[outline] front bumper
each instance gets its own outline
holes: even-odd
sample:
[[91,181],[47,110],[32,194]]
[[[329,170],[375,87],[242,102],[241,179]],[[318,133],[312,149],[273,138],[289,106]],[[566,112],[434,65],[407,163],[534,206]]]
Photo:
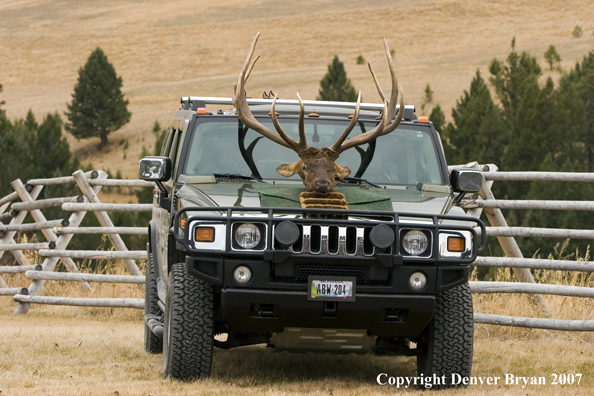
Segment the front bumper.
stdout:
[[368,330],[368,335],[389,337],[410,336],[418,336],[431,320],[434,310],[435,300],[433,296],[425,295],[380,295],[357,293],[357,302],[334,302],[308,301],[306,291],[281,291],[234,289],[221,290],[221,306],[224,318],[230,328],[236,331],[270,333],[279,333],[288,327],[359,329],[363,328]]

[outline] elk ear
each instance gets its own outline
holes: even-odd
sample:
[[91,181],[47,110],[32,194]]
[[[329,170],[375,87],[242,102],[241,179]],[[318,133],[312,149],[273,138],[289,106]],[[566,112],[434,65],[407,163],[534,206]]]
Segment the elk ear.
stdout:
[[302,160],[293,163],[280,165],[276,170],[280,175],[287,177],[289,177],[295,174],[299,173],[302,164]]
[[351,172],[350,168],[337,164],[335,164],[336,174],[340,179],[343,179],[348,176]]

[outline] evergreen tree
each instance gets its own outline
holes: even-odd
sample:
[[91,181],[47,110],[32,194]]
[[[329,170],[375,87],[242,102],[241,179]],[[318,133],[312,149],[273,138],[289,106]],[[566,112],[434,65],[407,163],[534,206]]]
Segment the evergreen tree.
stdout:
[[6,115],[4,111],[0,111],[0,153],[3,155],[0,155],[0,197],[3,197],[12,192],[13,190],[10,184],[13,180],[21,177],[25,170],[26,164],[21,157],[23,150],[23,141],[22,136],[15,134],[14,127]]
[[554,45],[550,45],[547,51],[545,51],[544,56],[544,57],[548,64],[549,62],[550,70],[553,70],[553,64],[558,63],[562,60],[561,59],[560,55],[558,54]]
[[425,112],[425,108],[427,104],[429,104],[433,102],[433,98],[434,92],[431,90],[430,85],[431,84],[427,84],[424,93],[425,95],[423,99],[423,103],[421,106],[422,111]]
[[164,140],[165,140],[167,129],[162,129],[158,121],[159,120],[155,120],[152,131],[156,138],[156,141],[154,149],[154,154],[152,155],[158,156],[160,155]]
[[130,120],[131,114],[127,109],[128,103],[121,91],[122,79],[117,76],[114,68],[101,49],[97,48],[89,57],[86,64],[79,71],[79,77],[72,95],[72,101],[68,106],[67,116],[69,121],[65,126],[67,130],[78,139],[93,137],[101,137],[101,148],[108,144],[107,135],[120,128]]
[[[534,171],[539,170],[543,159],[550,151],[559,152],[564,151],[564,144],[568,143],[567,139],[555,118],[555,92],[552,80],[548,78],[544,87],[540,88],[536,80],[526,84],[524,94],[518,104],[516,115],[512,120],[511,135],[508,148],[503,160],[507,170],[513,170]],[[521,194],[518,199],[527,191],[521,189]]]
[[[3,101],[0,101],[0,107],[5,104],[5,101],[1,100]],[[3,89],[2,84],[0,84],[0,93],[1,93]],[[4,110],[0,108],[0,113],[3,113],[4,111]]]
[[[589,229],[594,221],[594,213],[587,211],[562,211],[540,210],[529,210],[524,217],[523,226],[545,228],[580,229]],[[594,185],[590,183],[576,183],[541,181],[531,182],[530,190],[525,199],[554,200],[578,200],[590,199],[594,194]],[[564,239],[537,238],[519,238],[517,240],[525,256],[532,257],[537,251],[540,256],[545,258],[550,254],[554,253],[555,244],[564,242]],[[541,168],[544,171],[567,172],[578,172],[582,171],[581,159],[566,158],[564,163],[560,166],[552,153],[544,158]],[[570,253],[578,249],[583,253],[591,242],[587,240],[572,240],[567,248]]]
[[[58,113],[46,115],[43,121],[38,127],[31,130],[27,137],[30,154],[35,166],[35,178],[47,178],[61,176],[70,174],[75,170],[72,166],[69,145],[65,137],[62,137],[62,121]],[[35,127],[36,123],[34,120],[32,112],[30,110],[24,125],[30,125]]]
[[593,172],[594,166],[594,51],[584,57],[582,63],[577,63],[575,68],[561,78],[558,91],[560,99],[556,111],[563,118],[560,122],[564,129],[563,134],[565,139],[576,142],[572,145],[573,151],[567,153],[571,158],[580,157],[581,171]]
[[526,52],[519,54],[515,51],[515,37],[512,43],[512,50],[507,59],[507,65],[497,59],[493,59],[489,67],[491,75],[490,81],[493,85],[503,108],[503,118],[510,129],[518,113],[520,102],[526,95],[527,89],[533,91],[534,86],[538,87],[538,77],[541,75],[542,71],[535,57],[531,56]]
[[328,67],[328,71],[327,73],[320,82],[319,97],[318,95],[317,100],[331,101],[340,101],[353,102],[357,100],[357,94],[351,82],[348,78],[343,64],[336,55],[331,63]]
[[441,132],[445,130],[446,124],[445,114],[442,110],[439,104],[437,104],[432,111],[429,117],[429,119],[433,124],[435,129],[439,132]]
[[474,161],[485,164],[492,163],[499,165],[509,138],[508,131],[502,119],[501,113],[493,101],[489,90],[478,69],[471,83],[469,91],[465,91],[452,110],[453,124],[449,124],[442,132],[442,138],[448,164],[463,164]]

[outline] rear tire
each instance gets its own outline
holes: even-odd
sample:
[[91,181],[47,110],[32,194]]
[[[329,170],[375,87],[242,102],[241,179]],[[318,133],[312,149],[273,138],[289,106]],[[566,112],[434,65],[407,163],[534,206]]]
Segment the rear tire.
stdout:
[[210,376],[212,361],[214,336],[213,331],[213,286],[197,278],[189,276],[186,271],[184,263],[178,263],[173,265],[170,273],[166,301],[163,359],[163,376],[186,380]]
[[149,253],[147,263],[145,281],[145,314],[144,337],[144,348],[146,352],[157,354],[162,353],[163,349],[163,343],[162,339],[155,335],[147,325],[146,322],[147,315],[163,315],[158,305],[157,283],[155,274],[153,253]]
[[445,389],[453,386],[452,381],[453,374],[459,374],[462,378],[470,376],[472,365],[474,327],[472,297],[468,283],[467,283],[436,295],[435,313],[432,321],[428,327],[419,346],[424,348],[424,352],[417,356],[417,371],[419,376],[432,377],[435,373],[437,377],[445,376],[445,384],[433,385],[433,389]]

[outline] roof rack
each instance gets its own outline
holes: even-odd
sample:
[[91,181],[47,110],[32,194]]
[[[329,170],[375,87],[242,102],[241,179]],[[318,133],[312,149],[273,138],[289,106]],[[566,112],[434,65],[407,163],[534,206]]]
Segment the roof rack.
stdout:
[[[192,103],[198,101],[208,104],[232,105],[232,98],[212,97],[181,97],[181,103]],[[303,104],[306,106],[343,108],[354,109],[357,103],[353,102],[323,101],[303,100]],[[360,103],[360,110],[382,111],[384,107],[383,104],[367,103]],[[250,105],[271,105],[273,100],[271,99],[260,99],[248,98],[246,102]],[[299,101],[293,100],[278,99],[276,103],[279,105],[299,105]],[[405,110],[415,112],[415,105],[405,105]]]

